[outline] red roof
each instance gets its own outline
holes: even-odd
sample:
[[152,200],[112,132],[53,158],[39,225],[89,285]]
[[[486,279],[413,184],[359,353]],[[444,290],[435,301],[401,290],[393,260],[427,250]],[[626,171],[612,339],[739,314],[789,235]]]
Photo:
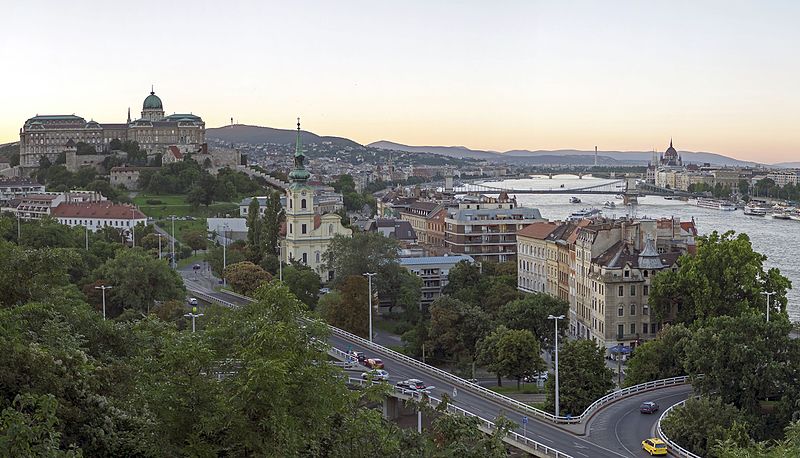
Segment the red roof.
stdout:
[[551,222],[541,222],[537,223],[533,223],[516,232],[518,236],[528,237],[543,240],[558,227],[558,224]]
[[688,233],[693,236],[697,236],[698,232],[695,225],[694,220],[690,221],[681,221],[680,224],[681,228]]
[[52,209],[51,216],[55,217],[70,218],[91,218],[114,219],[144,219],[147,217],[137,208],[132,206],[115,204],[103,201],[105,202],[97,202],[73,204],[67,204],[63,203]]
[[171,152],[176,159],[181,160],[183,159],[183,155],[179,149],[178,150],[177,146],[170,146],[169,148]]

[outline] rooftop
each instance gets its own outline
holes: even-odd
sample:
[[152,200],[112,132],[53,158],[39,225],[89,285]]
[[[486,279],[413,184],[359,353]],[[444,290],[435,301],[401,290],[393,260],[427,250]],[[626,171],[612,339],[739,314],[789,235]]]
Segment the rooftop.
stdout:
[[398,261],[401,266],[424,265],[449,264],[457,264],[458,262],[465,261],[473,263],[475,259],[468,255],[449,255],[447,256],[417,257],[403,258],[399,258]]
[[147,217],[138,208],[128,205],[123,205],[115,204],[105,201],[100,202],[94,202],[74,204],[67,204],[63,203],[59,205],[52,210],[52,216],[57,217],[90,218],[123,219],[127,220],[134,219],[144,219]]

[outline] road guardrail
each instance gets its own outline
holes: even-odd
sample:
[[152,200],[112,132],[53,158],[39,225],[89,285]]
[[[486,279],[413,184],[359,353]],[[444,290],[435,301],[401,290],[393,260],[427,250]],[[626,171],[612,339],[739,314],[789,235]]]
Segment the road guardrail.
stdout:
[[[361,337],[333,326],[327,325],[332,334],[417,368],[434,375],[461,388],[480,395],[485,398],[499,402],[539,419],[557,424],[579,424],[588,419],[597,410],[604,406],[626,397],[650,390],[689,383],[689,376],[683,376],[651,381],[612,392],[596,400],[579,415],[575,416],[558,416],[503,395],[471,382],[443,370],[419,361],[406,355],[374,343]],[[236,307],[236,305],[218,298],[192,290],[199,298],[204,299],[201,295],[213,298],[216,303]],[[247,301],[254,301],[250,298],[227,290],[222,293]]]
[[671,440],[669,438],[664,432],[661,425],[663,419],[666,418],[669,413],[673,408],[684,405],[686,401],[682,401],[671,406],[664,411],[658,419],[656,429],[657,435],[667,444],[669,452],[681,457],[688,458],[701,458],[701,457],[685,449]]

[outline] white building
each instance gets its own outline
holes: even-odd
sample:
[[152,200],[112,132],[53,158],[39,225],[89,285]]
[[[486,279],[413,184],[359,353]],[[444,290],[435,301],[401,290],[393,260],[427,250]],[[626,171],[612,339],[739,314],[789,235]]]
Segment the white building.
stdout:
[[441,295],[444,288],[448,283],[448,275],[450,270],[460,262],[465,261],[471,264],[475,262],[471,256],[465,255],[453,255],[451,256],[415,257],[402,258],[398,259],[399,264],[419,277],[423,282],[421,290],[420,307],[427,307]]
[[115,228],[125,233],[129,233],[138,224],[147,224],[147,217],[135,206],[114,204],[106,201],[100,202],[74,203],[62,203],[51,210],[51,216],[56,219],[62,224],[72,227],[83,226],[94,232],[108,226]]

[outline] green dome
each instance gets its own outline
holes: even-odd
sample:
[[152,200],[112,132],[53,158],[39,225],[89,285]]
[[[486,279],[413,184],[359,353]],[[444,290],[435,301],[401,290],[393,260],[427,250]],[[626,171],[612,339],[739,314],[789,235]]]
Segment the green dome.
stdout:
[[150,94],[146,97],[143,103],[143,109],[156,109],[163,110],[162,102],[160,98],[155,95],[152,90]]

